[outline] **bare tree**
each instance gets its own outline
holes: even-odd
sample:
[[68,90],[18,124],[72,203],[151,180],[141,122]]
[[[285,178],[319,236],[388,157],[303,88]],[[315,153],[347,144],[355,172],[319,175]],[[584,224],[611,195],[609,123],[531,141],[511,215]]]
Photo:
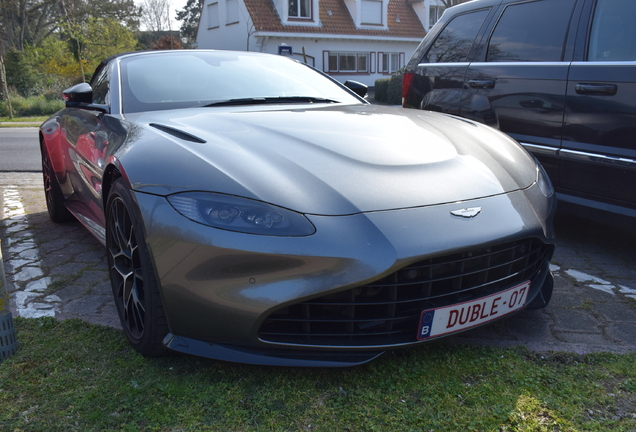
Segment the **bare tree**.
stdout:
[[250,18],[249,13],[245,14],[241,9],[241,14],[245,20],[247,24],[247,34],[246,47],[246,51],[250,51],[250,41],[251,37],[256,31],[253,20]]
[[0,0],[0,36],[3,42],[3,46],[22,50],[25,44],[30,44],[35,45],[56,30],[60,15],[60,11],[58,7],[58,0]]
[[90,17],[114,19],[131,29],[137,29],[140,10],[135,5],[133,0],[0,0],[0,53],[13,48],[22,51],[26,45],[36,46],[45,38],[59,31],[61,26],[68,22],[77,23],[83,23]]
[[146,29],[150,31],[164,31],[170,29],[170,0],[143,0],[142,5],[143,13],[142,11],[141,21],[143,25],[145,25]]

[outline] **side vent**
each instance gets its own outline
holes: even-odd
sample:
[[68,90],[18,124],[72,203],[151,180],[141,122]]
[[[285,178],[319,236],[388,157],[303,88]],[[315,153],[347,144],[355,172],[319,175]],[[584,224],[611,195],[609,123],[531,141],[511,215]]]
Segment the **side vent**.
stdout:
[[206,143],[206,141],[200,138],[182,131],[162,125],[153,123],[148,124],[155,128],[171,135],[177,138],[187,141],[198,143]]

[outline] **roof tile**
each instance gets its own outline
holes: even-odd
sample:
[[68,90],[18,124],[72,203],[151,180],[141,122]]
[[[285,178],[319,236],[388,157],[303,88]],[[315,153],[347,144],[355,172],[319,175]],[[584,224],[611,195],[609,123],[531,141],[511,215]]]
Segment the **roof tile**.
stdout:
[[271,0],[244,0],[253,22],[256,31],[295,33],[355,35],[417,38],[422,39],[426,33],[412,7],[406,0],[390,0],[388,7],[388,30],[360,29],[356,28],[353,20],[343,0],[319,0],[320,19],[322,26],[318,27],[295,25],[283,25]]

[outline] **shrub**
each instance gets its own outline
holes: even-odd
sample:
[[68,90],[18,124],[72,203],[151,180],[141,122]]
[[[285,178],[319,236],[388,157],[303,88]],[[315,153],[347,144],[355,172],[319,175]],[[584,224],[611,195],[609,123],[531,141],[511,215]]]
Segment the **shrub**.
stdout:
[[[60,97],[56,100],[49,100],[43,96],[33,96],[29,97],[15,96],[11,96],[11,104],[14,116],[22,117],[50,115],[64,108],[64,102]],[[0,101],[0,116],[5,117],[9,116],[7,101]]]
[[389,83],[389,78],[382,78],[384,79],[379,79],[375,81],[375,95],[374,97],[376,101],[381,102],[387,102],[388,91]]
[[388,84],[387,99],[387,103],[390,105],[402,105],[402,79],[403,75],[400,71],[391,77]]
[[57,101],[62,100],[62,88],[70,87],[70,85],[68,85],[64,87],[60,87],[59,89],[51,89],[51,88],[44,91],[42,95],[46,100],[51,101]]

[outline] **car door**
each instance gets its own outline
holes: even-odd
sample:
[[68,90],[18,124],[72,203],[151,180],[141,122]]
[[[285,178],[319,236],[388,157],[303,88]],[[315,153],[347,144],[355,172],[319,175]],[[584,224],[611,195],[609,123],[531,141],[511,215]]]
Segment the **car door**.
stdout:
[[[431,30],[433,38],[428,45],[419,47],[406,70],[412,71],[410,88],[403,106],[454,114],[458,114],[464,76],[474,41],[493,8],[487,7],[481,9],[460,13],[453,17],[447,22],[443,21],[436,27]],[[423,54],[417,55],[421,50]],[[430,38],[425,38],[425,43]]]
[[636,217],[636,25],[636,1],[606,0],[588,0],[586,4],[587,19],[582,20],[575,50],[575,60],[572,64],[568,78],[563,143],[561,154],[561,185],[567,195],[564,199],[581,204]]
[[[98,110],[82,108],[70,108],[62,120],[62,125],[66,132],[66,150],[67,170],[70,174],[73,193],[67,204],[74,214],[86,223],[93,222],[103,227],[104,222],[103,217],[101,188],[104,163],[104,153],[108,143],[108,134],[103,125],[104,112]],[[108,86],[109,78],[108,67],[102,67],[96,71],[92,81],[93,93],[93,104],[108,106]]]
[[460,115],[496,127],[515,138],[537,157],[546,169],[553,182],[558,186],[559,172],[558,152],[561,145],[567,78],[572,53],[575,30],[570,26],[580,14],[581,6],[579,0],[535,0],[527,1],[504,2],[498,12],[498,16],[492,30],[484,36],[475,55],[474,61],[469,64],[463,85],[467,95],[461,98]]

